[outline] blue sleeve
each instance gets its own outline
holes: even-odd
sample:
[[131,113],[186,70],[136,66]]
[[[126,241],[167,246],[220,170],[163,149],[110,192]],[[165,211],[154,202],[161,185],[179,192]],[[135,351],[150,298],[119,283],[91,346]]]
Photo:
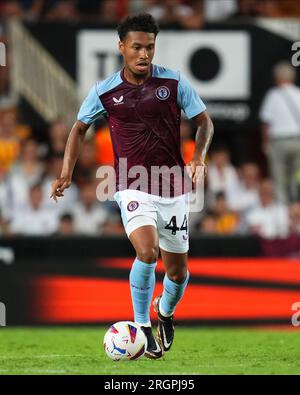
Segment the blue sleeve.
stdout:
[[106,111],[102,104],[97,92],[97,85],[94,85],[89,92],[87,96],[83,102],[78,113],[77,119],[85,123],[86,124],[90,124],[92,123],[98,118],[102,115],[106,113]]
[[201,113],[206,110],[206,107],[196,91],[189,83],[186,79],[181,76],[178,82],[178,103],[179,105],[185,113],[188,118],[190,119]]

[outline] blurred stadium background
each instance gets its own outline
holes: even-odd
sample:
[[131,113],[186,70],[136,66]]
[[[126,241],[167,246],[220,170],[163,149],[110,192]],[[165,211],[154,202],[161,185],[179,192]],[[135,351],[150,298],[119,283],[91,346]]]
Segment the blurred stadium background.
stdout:
[[[40,0],[6,1],[0,2],[0,40],[6,47],[6,65],[0,67],[0,301],[6,305],[7,325],[90,324],[108,323],[132,317],[128,280],[129,269],[134,252],[125,236],[116,204],[97,202],[95,190],[100,181],[95,177],[98,166],[113,163],[111,143],[105,120],[98,121],[89,134],[75,171],[73,184],[57,205],[49,199],[51,181],[60,174],[66,140],[82,99],[95,81],[104,78],[121,67],[122,61],[117,50],[116,26],[122,17],[129,13],[144,11],[152,13],[160,22],[161,31],[158,37],[155,63],[179,70],[190,80],[206,103],[215,125],[215,136],[208,158],[208,173],[204,211],[191,216],[190,284],[176,317],[179,322],[201,325],[283,325],[291,328],[292,305],[300,300],[300,167],[294,171],[292,189],[286,182],[286,197],[280,201],[264,142],[261,109],[266,94],[274,84],[273,67],[283,60],[291,64],[292,45],[300,36],[300,2],[285,0],[92,0]],[[183,157],[187,163],[193,153],[195,126],[184,118],[181,125]],[[299,127],[296,137],[300,139],[300,99],[293,120]],[[158,266],[156,295],[161,288],[162,266]],[[294,67],[297,85],[299,81],[299,68]]]

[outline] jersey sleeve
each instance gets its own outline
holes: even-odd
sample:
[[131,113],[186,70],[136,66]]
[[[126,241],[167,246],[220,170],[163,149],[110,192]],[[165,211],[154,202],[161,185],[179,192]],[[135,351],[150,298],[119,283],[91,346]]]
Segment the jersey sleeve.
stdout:
[[178,83],[178,103],[179,105],[185,113],[188,118],[190,119],[201,113],[206,110],[206,107],[196,91],[185,78],[180,75]]
[[88,125],[92,123],[102,115],[103,115],[107,112],[106,111],[98,95],[97,90],[97,85],[94,85],[89,92],[82,104],[78,113],[77,120],[79,120]]

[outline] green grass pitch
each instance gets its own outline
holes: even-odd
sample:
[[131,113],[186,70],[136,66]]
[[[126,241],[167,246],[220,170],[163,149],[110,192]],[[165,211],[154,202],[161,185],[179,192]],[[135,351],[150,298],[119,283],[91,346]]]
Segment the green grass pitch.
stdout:
[[112,375],[123,374],[127,375],[146,374],[253,374],[300,374],[300,330],[296,328],[290,331],[254,329],[192,328],[181,327],[177,328],[175,341],[173,347],[161,360],[149,360],[145,358],[138,361],[124,362],[114,362],[108,359],[103,351],[102,342],[106,328],[71,327],[33,328],[0,328],[0,375],[15,374],[29,375],[34,374],[75,374]]

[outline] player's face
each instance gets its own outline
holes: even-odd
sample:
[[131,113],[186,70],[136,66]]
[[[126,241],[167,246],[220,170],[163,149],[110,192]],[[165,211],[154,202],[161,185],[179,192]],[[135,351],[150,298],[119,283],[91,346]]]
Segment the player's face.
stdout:
[[155,37],[154,33],[141,32],[137,31],[132,31],[127,34],[124,40],[119,43],[119,48],[124,58],[126,68],[137,77],[141,77],[145,76],[150,73],[151,64],[154,56],[155,48]]

